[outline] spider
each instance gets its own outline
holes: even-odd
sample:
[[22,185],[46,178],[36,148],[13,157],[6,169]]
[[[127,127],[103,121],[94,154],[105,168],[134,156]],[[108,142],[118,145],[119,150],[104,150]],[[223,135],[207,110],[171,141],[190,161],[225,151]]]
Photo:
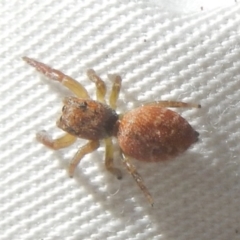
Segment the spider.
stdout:
[[166,108],[168,107],[191,107],[200,108],[200,105],[174,101],[157,101],[148,103],[123,114],[117,114],[115,110],[117,101],[121,87],[122,78],[118,75],[108,76],[114,78],[108,106],[105,99],[106,91],[106,86],[104,82],[96,73],[93,69],[88,69],[87,74],[88,78],[96,84],[96,96],[97,100],[92,100],[87,91],[79,82],[61,72],[33,59],[27,57],[23,57],[24,61],[49,78],[61,83],[72,92],[76,96],[66,97],[63,101],[64,105],[62,109],[62,114],[60,118],[57,122],[57,127],[61,128],[65,133],[61,138],[54,139],[45,131],[41,131],[36,134],[37,140],[46,146],[55,150],[67,147],[74,143],[77,138],[82,138],[89,141],[79,149],[69,164],[68,171],[70,177],[73,177],[75,169],[85,155],[94,151],[100,146],[100,140],[104,140],[105,144],[105,168],[119,179],[123,178],[121,172],[118,168],[114,167],[113,158],[114,150],[113,148],[112,137],[116,137],[120,148],[122,161],[126,168],[142,191],[152,207],[154,202],[152,197],[139,174],[134,166],[130,161],[130,157],[141,161],[154,162],[160,161],[172,158],[187,150],[192,144],[198,141],[199,133],[193,129],[189,123],[177,113]]

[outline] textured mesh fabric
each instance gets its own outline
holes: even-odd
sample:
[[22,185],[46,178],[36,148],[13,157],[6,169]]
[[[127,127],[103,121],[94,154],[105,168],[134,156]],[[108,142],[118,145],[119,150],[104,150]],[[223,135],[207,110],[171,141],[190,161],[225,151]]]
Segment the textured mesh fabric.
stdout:
[[[239,147],[240,133],[240,49],[239,45],[240,25],[240,4],[233,1],[219,1],[214,5],[204,1],[114,1],[35,1],[0,1],[0,8],[0,59],[1,63],[0,94],[0,154],[0,240],[19,239],[29,240],[36,239],[110,239],[161,239],[165,240],[240,239],[240,153]],[[70,94],[65,89],[38,74],[20,59],[25,55],[39,60],[59,69],[75,78],[85,86],[91,95],[95,97],[94,87],[85,76],[86,69],[94,68],[104,80],[108,73],[120,73],[123,79],[122,89],[118,103],[119,112],[127,111],[147,101],[160,100],[179,100],[188,102],[201,103],[203,109],[178,110],[194,127],[200,134],[200,141],[185,153],[172,161],[149,164],[132,160],[155,199],[155,206],[151,208],[132,178],[125,170],[116,151],[116,165],[122,169],[124,179],[120,181],[106,171],[104,165],[104,147],[84,158],[79,166],[73,179],[69,178],[66,173],[67,164],[78,148],[84,144],[85,140],[80,140],[70,147],[59,151],[52,151],[35,141],[35,133],[42,129],[49,131],[54,137],[62,134],[54,125],[61,111],[63,97]],[[107,79],[107,85],[111,85]]]

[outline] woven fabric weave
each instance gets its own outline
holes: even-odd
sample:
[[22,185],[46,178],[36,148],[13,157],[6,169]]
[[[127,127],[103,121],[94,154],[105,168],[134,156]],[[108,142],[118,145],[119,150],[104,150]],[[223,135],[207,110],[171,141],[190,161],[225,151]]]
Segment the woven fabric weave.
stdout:
[[[183,5],[191,1],[180,1],[176,4],[172,1],[75,1],[34,1],[0,1],[0,27],[1,31],[0,46],[1,77],[0,82],[0,150],[1,154],[0,167],[0,239],[48,240],[55,239],[94,239],[123,240],[130,239],[197,240],[208,239],[227,240],[240,239],[240,152],[239,148],[240,132],[239,102],[240,98],[240,49],[239,45],[240,25],[240,6],[238,2],[220,1],[223,5],[209,6],[206,2],[192,1],[196,5]],[[77,150],[85,141],[80,139],[70,147],[59,151],[49,150],[35,140],[36,132],[43,129],[48,131],[54,136],[60,136],[62,132],[54,125],[61,111],[63,97],[70,94],[62,86],[43,77],[21,60],[23,56],[31,57],[57,68],[81,82],[95,99],[95,89],[84,74],[88,68],[94,68],[110,88],[111,84],[107,77],[107,73],[118,73],[123,77],[122,89],[118,103],[118,112],[125,112],[145,102],[159,100],[175,100],[202,104],[202,109],[190,109],[178,110],[200,134],[200,141],[185,153],[174,160],[150,164],[132,160],[153,196],[155,203],[152,209],[122,164],[117,150],[115,155],[116,165],[123,171],[123,179],[120,181],[106,171],[104,164],[104,145],[90,155],[85,156],[79,166],[73,179],[69,178],[66,172],[67,164]]]

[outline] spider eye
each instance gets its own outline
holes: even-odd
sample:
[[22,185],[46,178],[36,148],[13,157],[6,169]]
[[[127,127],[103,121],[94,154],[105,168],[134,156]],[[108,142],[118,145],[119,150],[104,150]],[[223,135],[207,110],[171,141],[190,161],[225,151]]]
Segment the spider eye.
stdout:
[[86,110],[87,108],[87,102],[83,101],[85,102],[81,102],[79,105],[79,108],[83,110]]

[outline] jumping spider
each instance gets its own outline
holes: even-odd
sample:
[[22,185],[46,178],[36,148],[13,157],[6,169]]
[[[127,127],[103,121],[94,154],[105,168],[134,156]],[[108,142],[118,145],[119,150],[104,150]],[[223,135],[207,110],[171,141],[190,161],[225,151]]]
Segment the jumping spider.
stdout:
[[120,179],[122,176],[120,169],[114,167],[113,160],[113,148],[112,137],[116,137],[120,146],[122,159],[125,166],[145,195],[151,205],[153,205],[153,198],[145,186],[140,175],[130,161],[131,157],[141,161],[154,162],[165,160],[176,156],[185,151],[194,143],[198,141],[199,134],[194,130],[188,122],[177,113],[166,108],[169,107],[194,107],[199,108],[202,106],[183,102],[169,101],[159,101],[151,102],[123,114],[117,114],[115,111],[117,101],[121,86],[121,78],[118,74],[113,76],[113,83],[108,106],[105,100],[106,88],[105,84],[97,74],[91,69],[87,71],[87,76],[96,86],[96,91],[97,101],[91,99],[85,88],[77,81],[59,71],[52,68],[42,63],[27,57],[22,59],[49,78],[60,82],[73,93],[76,97],[66,97],[63,102],[62,116],[57,122],[57,126],[66,132],[62,137],[53,140],[46,131],[37,132],[37,140],[50,148],[55,150],[70,146],[78,138],[82,138],[89,141],[79,149],[70,163],[68,169],[69,175],[72,177],[77,166],[81,160],[85,155],[94,151],[99,147],[99,141],[104,139],[105,145],[105,163],[106,169]]

